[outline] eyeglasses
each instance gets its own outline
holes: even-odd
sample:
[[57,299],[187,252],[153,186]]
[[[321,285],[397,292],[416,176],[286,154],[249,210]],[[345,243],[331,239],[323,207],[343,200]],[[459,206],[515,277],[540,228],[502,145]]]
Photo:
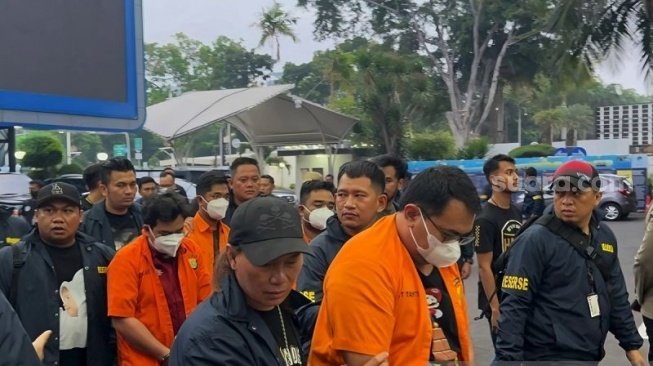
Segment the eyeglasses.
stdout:
[[447,232],[439,226],[436,224],[434,222],[429,216],[425,214],[423,210],[420,211],[422,211],[422,215],[425,216],[441,235],[442,237],[442,242],[445,242],[460,241],[463,236],[467,236],[457,233],[453,233]]

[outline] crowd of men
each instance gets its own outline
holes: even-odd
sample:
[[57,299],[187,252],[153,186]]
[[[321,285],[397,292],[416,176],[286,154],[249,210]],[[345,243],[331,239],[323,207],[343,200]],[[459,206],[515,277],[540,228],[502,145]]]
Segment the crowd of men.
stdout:
[[[639,350],[643,342],[637,331],[617,253],[617,241],[596,210],[602,194],[597,170],[588,163],[573,160],[559,167],[552,178],[553,206],[545,208],[536,169],[525,169],[524,184],[526,197],[522,211],[516,209],[510,197],[521,188],[515,160],[502,154],[488,159],[483,169],[491,190],[483,204],[469,176],[456,167],[436,166],[411,177],[403,159],[386,155],[344,164],[335,175],[312,176],[302,183],[297,207],[273,195],[274,177],[262,174],[256,159],[236,158],[228,176],[218,171],[205,172],[197,181],[195,198],[176,184],[173,170],[162,171],[159,183],[148,177],[137,179],[135,168],[128,159],[112,159],[86,169],[83,176],[90,193],[83,198],[74,186],[60,182],[30,184],[31,200],[23,205],[22,216],[0,215],[0,291],[0,365],[96,366],[313,365],[337,366],[501,364],[514,361],[539,361],[548,366],[560,361],[598,363],[604,356],[603,347],[608,331],[615,335],[631,365],[645,365]],[[477,254],[480,318],[486,317],[495,349],[495,359],[476,359],[469,328],[464,282]],[[640,283],[651,283],[648,273],[653,224],[648,224],[638,263]],[[639,284],[638,293],[645,322],[653,322],[653,312],[647,284]]]

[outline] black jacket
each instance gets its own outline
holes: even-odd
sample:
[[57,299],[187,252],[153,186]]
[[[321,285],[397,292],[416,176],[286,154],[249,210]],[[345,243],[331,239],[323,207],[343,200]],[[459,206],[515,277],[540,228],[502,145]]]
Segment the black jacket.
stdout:
[[[606,263],[611,263],[611,275],[605,280],[594,263],[586,259],[565,240],[542,225],[532,225],[517,237],[510,250],[506,272],[502,285],[503,297],[500,306],[499,330],[496,346],[496,360],[501,361],[540,361],[559,360],[600,361],[604,355],[603,347],[608,331],[614,334],[620,345],[626,351],[639,349],[643,342],[638,333],[630,307],[626,286],[618,259],[617,240],[610,228],[600,222],[600,213],[595,211],[590,225],[592,246]],[[600,316],[591,317],[587,297],[593,293],[599,294]],[[588,273],[590,267],[595,285],[592,290]]]
[[[46,345],[44,365],[54,366],[59,363],[59,343],[58,339],[60,322],[59,317],[60,301],[59,288],[51,259],[39,235],[38,230],[34,230],[19,243],[24,264],[20,271],[15,309],[24,327],[31,339],[35,339],[46,330],[52,330],[53,334]],[[108,247],[95,242],[92,238],[78,232],[75,242],[81,249],[83,259],[88,319],[87,346],[88,364],[95,366],[112,366],[115,358],[115,338],[108,315],[107,299],[106,269],[115,252]],[[13,254],[10,246],[0,250],[0,290],[9,298],[13,268]]]
[[[109,220],[106,214],[104,201],[99,201],[89,210],[84,213],[83,221],[79,229],[82,232],[95,239],[95,240],[108,246],[115,250],[115,247],[113,233]],[[141,206],[135,203],[129,208],[129,214],[131,214],[135,221],[136,225],[139,229],[143,226],[143,220]]]
[[41,365],[30,339],[23,327],[20,320],[2,292],[0,292],[0,363],[1,365],[22,366],[37,366]]
[[28,234],[33,227],[24,219],[25,218],[12,216],[12,210],[6,209],[0,206],[0,248],[9,245],[18,243],[22,237]]
[[539,184],[534,187],[529,187],[525,190],[522,205],[522,216],[526,219],[536,216],[537,217],[542,216],[545,208],[544,194]]
[[[209,366],[218,365],[251,366],[285,366],[277,342],[264,321],[257,312],[247,305],[244,294],[233,275],[228,275],[222,282],[222,291],[214,294],[199,305],[185,321],[178,333],[172,346],[169,366]],[[293,311],[310,304],[310,301],[294,290],[281,306]],[[307,333],[300,317],[294,316],[293,321],[301,341],[305,343],[312,333]],[[303,364],[307,363],[307,354],[302,354]]]
[[336,215],[328,218],[326,229],[317,236],[310,242],[310,246],[313,256],[304,256],[304,261],[303,266],[297,281],[297,290],[301,292],[309,299],[316,302],[321,302],[323,295],[323,284],[326,273],[330,265],[343,246],[351,237],[343,231],[341,224]]

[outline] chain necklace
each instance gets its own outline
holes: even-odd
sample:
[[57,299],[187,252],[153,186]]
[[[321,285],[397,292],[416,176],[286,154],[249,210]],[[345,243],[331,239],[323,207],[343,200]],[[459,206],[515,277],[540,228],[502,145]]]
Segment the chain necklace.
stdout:
[[291,352],[288,341],[288,339],[286,331],[284,319],[280,308],[277,304],[277,308],[279,315],[280,318],[283,335],[284,340],[287,352]]
[[493,198],[489,198],[488,201],[489,201],[496,206],[500,208],[506,210],[504,209],[509,209],[510,207],[510,203],[508,207],[503,207],[496,202]]

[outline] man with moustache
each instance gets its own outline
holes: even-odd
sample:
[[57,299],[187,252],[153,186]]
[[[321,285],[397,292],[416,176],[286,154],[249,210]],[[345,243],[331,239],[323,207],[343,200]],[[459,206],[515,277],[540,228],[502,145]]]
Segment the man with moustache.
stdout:
[[117,158],[109,160],[102,164],[100,188],[105,199],[93,205],[91,209],[86,212],[80,230],[113,249],[118,250],[138,236],[143,225],[141,206],[133,202],[137,189],[137,182],[135,168],[129,159]]
[[[77,231],[82,215],[80,194],[74,186],[61,182],[45,185],[39,192],[36,202],[36,229],[15,245],[0,250],[0,289],[12,304],[30,338],[35,339],[45,331],[52,330],[52,334],[45,347],[44,365],[53,366],[61,365],[72,366],[112,366],[115,359],[115,338],[107,313],[107,267],[114,254],[114,250]],[[81,289],[82,298],[77,299],[77,310],[70,315],[68,306],[60,289],[71,284]]]
[[385,188],[385,175],[377,164],[367,161],[356,161],[347,163],[342,166],[338,174],[338,184],[335,201],[337,215],[329,218],[326,223],[326,230],[312,240],[310,246],[314,255],[306,258],[298,279],[298,290],[311,300],[317,302],[322,301],[322,285],[329,266],[343,246],[350,238],[373,225],[377,218],[379,213],[385,209],[387,202],[387,198],[384,192]]
[[225,216],[222,220],[225,224],[229,225],[232,216],[238,206],[246,201],[259,196],[259,190],[260,170],[257,160],[246,157],[239,157],[233,161],[230,167],[231,178],[230,183],[229,205]]

